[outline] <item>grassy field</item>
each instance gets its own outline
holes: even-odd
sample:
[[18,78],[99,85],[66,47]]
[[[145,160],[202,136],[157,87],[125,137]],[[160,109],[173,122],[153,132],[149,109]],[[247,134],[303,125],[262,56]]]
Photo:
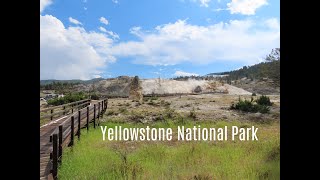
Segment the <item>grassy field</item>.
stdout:
[[[280,96],[269,96],[273,102],[270,113],[263,114],[255,113],[246,113],[228,109],[231,104],[238,101],[239,95],[218,95],[204,94],[202,95],[190,95],[179,97],[158,97],[146,98],[140,103],[124,98],[109,99],[108,108],[101,125],[111,127],[117,126],[128,127],[155,127],[172,128],[173,134],[171,141],[103,141],[100,127],[94,130],[91,126],[88,133],[85,129],[81,134],[81,140],[72,147],[64,150],[62,164],[58,171],[59,179],[172,179],[263,179],[280,179]],[[192,127],[200,124],[202,128],[211,127],[217,128],[227,126],[230,131],[231,126],[246,127],[254,126],[259,128],[257,134],[259,141],[232,141],[230,137],[231,131],[227,141],[177,141],[177,126],[182,126]],[[251,96],[240,96],[250,100]]]
[[249,127],[253,125],[259,128],[257,135],[260,141],[218,141],[182,142],[177,140],[156,142],[150,141],[139,142],[135,141],[102,141],[102,133],[99,127],[94,130],[91,128],[88,133],[84,129],[81,135],[81,141],[76,142],[75,146],[64,151],[62,164],[58,171],[59,179],[280,179],[280,133],[279,122],[264,123],[233,121],[234,122],[221,121],[209,122],[204,121],[200,122],[196,122],[190,119],[182,121],[169,120],[147,124],[137,123],[127,123],[105,122],[100,125],[111,127],[120,125],[123,127],[144,127],[148,125],[151,127],[171,127],[174,131],[178,125],[190,126],[197,125],[201,125],[201,127],[220,127],[236,125],[240,127]]

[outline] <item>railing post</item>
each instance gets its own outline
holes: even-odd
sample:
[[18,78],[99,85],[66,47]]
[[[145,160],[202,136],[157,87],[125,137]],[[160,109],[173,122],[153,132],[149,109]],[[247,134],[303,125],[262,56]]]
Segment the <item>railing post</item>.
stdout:
[[53,150],[52,154],[53,158],[53,162],[51,163],[53,163],[52,174],[54,179],[58,178],[57,177],[58,160],[58,139],[57,134],[53,134]]
[[100,101],[98,104],[98,127],[100,123],[101,109],[100,111],[101,103]]
[[73,105],[71,105],[72,111],[73,114]]
[[108,99],[106,99],[106,103],[105,112],[107,109],[108,103]]
[[53,115],[54,109],[51,109],[51,113],[50,120],[54,119],[53,118],[52,113]]
[[66,111],[65,113],[66,108],[67,107],[63,106],[63,115],[65,115]]
[[62,160],[62,143],[63,139],[62,141],[63,137],[63,127],[61,124],[59,127],[59,157],[58,155],[60,164]]
[[78,134],[77,132],[78,136],[78,140],[80,140],[80,136],[81,130],[80,132],[81,124],[81,110],[79,110],[78,113]]
[[74,116],[72,116],[71,119],[71,140],[69,146],[73,146],[74,142]]
[[100,111],[101,107],[101,102],[99,102],[98,105],[98,120],[99,120],[101,113],[101,109]]
[[104,103],[104,99],[102,102],[102,107],[101,118],[103,118],[104,110],[104,105],[105,107]]
[[96,128],[95,119],[96,121],[96,104],[94,104],[94,117],[93,118],[94,128]]
[[87,106],[87,126],[86,124],[87,128],[87,132],[89,129],[89,106]]

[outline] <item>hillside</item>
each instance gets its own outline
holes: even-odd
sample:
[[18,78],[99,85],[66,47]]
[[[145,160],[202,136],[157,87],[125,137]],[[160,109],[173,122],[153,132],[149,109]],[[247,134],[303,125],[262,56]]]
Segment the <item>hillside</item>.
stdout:
[[56,80],[52,79],[48,80],[40,80],[40,85],[46,85],[54,83],[67,83],[80,84],[78,83],[84,84],[88,84],[101,81],[102,80],[104,79],[102,78],[93,78],[95,79],[87,80],[81,80],[77,79],[71,80]]
[[210,76],[221,75],[228,75],[220,79],[227,83],[254,93],[263,94],[280,94],[280,47],[272,50],[270,54],[266,56],[265,61],[251,66],[245,66],[237,70],[229,71],[230,72],[213,73],[207,74],[206,77]]

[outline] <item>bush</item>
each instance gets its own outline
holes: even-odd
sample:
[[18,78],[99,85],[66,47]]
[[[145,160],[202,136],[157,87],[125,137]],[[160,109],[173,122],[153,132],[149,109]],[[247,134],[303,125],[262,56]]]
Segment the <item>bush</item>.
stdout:
[[129,111],[125,108],[121,107],[120,109],[119,107],[119,112],[125,114]]
[[255,106],[258,106],[258,112],[263,113],[267,113],[271,110],[270,109],[269,107],[264,105],[259,105],[259,104]]
[[235,104],[232,104],[230,108],[231,109],[238,110],[246,112],[251,112],[255,113],[258,112],[263,113],[267,113],[271,110],[270,109],[268,106],[259,104],[254,104],[253,100],[251,97],[251,101],[245,100],[241,100],[239,97],[239,101]]
[[190,111],[189,116],[190,117],[195,120],[196,118],[196,114],[194,106],[193,109]]
[[235,104],[232,104],[231,109],[242,110],[240,111],[249,112],[257,112],[258,110],[257,106],[253,106],[255,105],[250,101],[246,100],[242,101],[244,100],[240,100],[239,102],[234,105]]
[[158,100],[158,97],[156,96],[152,96],[150,99],[150,101],[157,100]]
[[176,113],[175,110],[169,107],[167,109],[166,107],[164,114],[166,118],[174,118]]
[[107,110],[107,114],[108,116],[115,115],[119,114],[112,110],[108,111]]
[[256,93],[252,93],[252,96],[256,96]]
[[92,94],[91,97],[92,100],[99,100],[99,96],[96,94]]
[[272,106],[272,102],[271,102],[269,97],[263,95],[261,96],[256,100],[257,104],[267,106]]
[[75,93],[69,93],[67,94],[63,97],[51,99],[46,102],[50,105],[56,106],[69,103],[82,100],[86,99],[89,97],[82,92],[77,92]]

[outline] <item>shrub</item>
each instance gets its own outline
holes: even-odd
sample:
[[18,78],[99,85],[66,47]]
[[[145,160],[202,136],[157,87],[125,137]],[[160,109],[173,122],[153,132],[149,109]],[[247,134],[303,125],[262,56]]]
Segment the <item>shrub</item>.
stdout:
[[256,100],[257,104],[262,105],[268,106],[272,106],[272,102],[271,102],[269,97],[263,95],[261,96]]
[[250,101],[246,100],[239,100],[239,102],[234,105],[234,104],[231,105],[231,109],[242,110],[240,111],[249,112],[257,112],[258,110],[257,106],[253,106],[255,105]]
[[99,96],[96,94],[92,94],[91,97],[92,100],[99,100]]
[[119,112],[124,114],[128,112],[129,111],[125,108],[121,107],[120,109],[119,107]]
[[160,104],[166,106],[164,107],[169,107],[171,103],[164,100],[162,100],[161,99]]
[[252,96],[256,96],[256,93],[252,93]]
[[190,117],[195,120],[196,119],[196,115],[195,108],[193,107],[189,114],[189,118]]
[[52,105],[56,106],[69,103],[77,101],[83,100],[89,97],[82,92],[76,92],[74,93],[69,93],[67,94],[63,97],[51,99],[46,102],[50,105]]
[[164,114],[166,118],[174,118],[175,114],[176,114],[175,110],[170,108],[169,106],[167,109],[166,107]]
[[152,96],[154,97],[150,97],[150,99],[151,101],[156,100],[158,100],[158,97],[156,96]]
[[111,110],[109,111],[107,111],[107,115],[111,115],[109,116],[113,115],[117,115],[117,113],[115,111]]
[[271,110],[270,109],[268,106],[259,104],[254,104],[253,98],[251,98],[251,101],[245,100],[241,100],[239,97],[239,101],[235,104],[232,104],[230,108],[231,109],[238,110],[246,112],[251,112],[255,113],[258,112],[263,113],[267,113]]
[[129,120],[137,123],[142,122],[142,121],[144,118],[144,116],[140,114],[136,113],[132,113],[128,118],[129,118]]
[[259,104],[255,106],[258,106],[258,112],[263,113],[267,113],[271,110],[270,109],[269,107],[264,105],[259,105]]

